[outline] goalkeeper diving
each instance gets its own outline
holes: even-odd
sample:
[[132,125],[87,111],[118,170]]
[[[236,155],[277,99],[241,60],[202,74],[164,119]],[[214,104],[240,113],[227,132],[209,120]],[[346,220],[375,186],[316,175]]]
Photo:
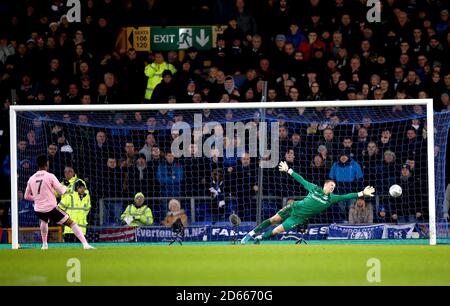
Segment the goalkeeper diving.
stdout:
[[[262,240],[272,237],[284,232],[288,231],[297,226],[303,224],[311,217],[317,215],[328,208],[332,205],[341,201],[367,196],[373,197],[375,192],[375,188],[371,186],[367,186],[363,191],[355,193],[351,193],[344,195],[334,195],[333,192],[336,187],[336,182],[332,180],[326,180],[322,188],[305,180],[302,176],[292,170],[284,160],[279,165],[279,172],[286,172],[302,185],[309,193],[303,200],[294,202],[293,204],[286,206],[278,212],[272,217],[264,221],[247,234],[241,241],[241,244],[245,244],[253,239],[258,243]],[[264,231],[266,228],[276,224],[280,224],[272,230]]]

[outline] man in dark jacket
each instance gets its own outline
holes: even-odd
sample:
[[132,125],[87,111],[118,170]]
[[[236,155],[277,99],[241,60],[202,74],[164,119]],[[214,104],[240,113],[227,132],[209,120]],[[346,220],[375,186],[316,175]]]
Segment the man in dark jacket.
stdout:
[[171,71],[169,70],[164,70],[162,74],[162,81],[155,88],[152,95],[151,100],[152,103],[167,103],[169,99],[170,96],[176,96],[177,92],[177,88],[174,82],[173,81],[173,76]]
[[130,197],[138,191],[145,193],[143,194],[148,194],[149,188],[152,188],[153,184],[150,180],[151,176],[149,172],[150,172],[150,168],[149,168],[146,160],[146,156],[144,154],[140,153],[135,166],[128,171],[127,175],[128,185],[127,183],[128,190],[128,194]]
[[386,150],[383,156],[383,160],[377,165],[376,176],[378,178],[383,178],[376,181],[376,188],[379,190],[380,194],[388,194],[389,189],[391,185],[395,184],[396,178],[399,168],[396,161],[396,157],[395,153],[390,150]]
[[185,184],[186,196],[204,196],[207,188],[205,188],[210,176],[209,165],[209,160],[201,155],[196,144],[191,144],[191,157],[184,158],[184,168],[186,173]]
[[229,167],[226,174],[227,178],[225,186],[230,191],[232,196],[236,197],[238,203],[237,212],[244,220],[249,221],[254,220],[256,213],[256,204],[253,198],[257,194],[258,188],[258,170],[256,164],[252,162],[249,153],[244,153],[240,160],[239,164],[235,167]]

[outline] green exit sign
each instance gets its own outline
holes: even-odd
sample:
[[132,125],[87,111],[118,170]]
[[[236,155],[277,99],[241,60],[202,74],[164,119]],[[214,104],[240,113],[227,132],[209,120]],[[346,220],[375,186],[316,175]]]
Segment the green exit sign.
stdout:
[[211,26],[187,26],[183,27],[151,27],[150,31],[151,41],[151,50],[156,51],[184,50],[193,47],[197,48],[199,50],[210,50],[213,46],[213,32]]

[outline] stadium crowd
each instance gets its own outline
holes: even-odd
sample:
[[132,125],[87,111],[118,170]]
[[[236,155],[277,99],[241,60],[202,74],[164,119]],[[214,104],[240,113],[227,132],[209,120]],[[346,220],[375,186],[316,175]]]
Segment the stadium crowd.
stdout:
[[[82,1],[82,23],[69,23],[65,12],[65,1],[3,1],[0,7],[0,156],[3,186],[9,186],[9,143],[8,108],[11,104],[30,105],[99,104],[252,102],[261,100],[263,82],[268,81],[268,101],[309,101],[332,100],[433,98],[436,112],[450,110],[450,21],[447,1],[384,0],[380,23],[369,23],[366,18],[367,8],[365,0],[304,1],[208,0],[172,1],[90,0]],[[35,171],[34,157],[45,152],[49,155],[52,172],[62,179],[65,166],[72,165],[88,184],[94,204],[91,211],[96,212],[95,202],[104,197],[133,197],[138,191],[153,197],[213,196],[218,209],[237,210],[249,221],[255,216],[254,198],[259,188],[256,161],[245,155],[240,158],[203,157],[177,160],[170,150],[170,142],[179,135],[160,129],[189,117],[188,113],[161,110],[156,112],[117,113],[106,115],[105,128],[99,129],[91,124],[90,113],[62,113],[59,123],[48,125],[36,120],[18,140],[20,192],[27,178]],[[276,109],[270,112],[280,123],[281,157],[312,181],[318,183],[329,177],[337,180],[339,192],[353,191],[364,183],[374,184],[383,195],[394,181],[403,187],[405,197],[376,207],[374,220],[403,221],[424,220],[426,213],[426,162],[424,122],[417,120],[394,126],[366,123],[352,126],[338,125],[344,118],[337,108],[298,110],[298,116],[317,116],[328,119],[326,124],[297,124],[283,119],[284,114]],[[217,37],[217,46],[208,52],[190,48],[184,51],[156,52],[138,52],[116,47],[116,38],[123,26],[192,25],[196,24],[227,24],[227,29]],[[265,195],[284,196],[302,195],[291,180],[269,170],[263,181]],[[339,216],[337,221],[348,220],[349,206],[334,208],[324,222]],[[239,113],[229,111],[221,118],[223,123]],[[0,198],[9,198],[9,188],[1,188]],[[203,117],[206,121],[215,115],[204,109]],[[222,202],[230,195],[236,199],[234,204]],[[225,147],[232,142],[240,139],[225,139]],[[7,214],[0,206],[4,224]],[[418,106],[413,112],[420,114],[424,110]],[[272,187],[275,178],[278,187]],[[400,107],[392,110],[402,112]]]

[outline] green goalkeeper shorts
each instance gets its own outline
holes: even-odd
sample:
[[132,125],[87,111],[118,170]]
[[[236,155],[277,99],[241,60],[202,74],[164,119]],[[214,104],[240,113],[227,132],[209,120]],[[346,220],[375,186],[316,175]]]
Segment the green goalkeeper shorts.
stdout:
[[287,205],[277,212],[277,216],[278,215],[284,220],[290,217],[292,213],[292,204],[288,204],[290,205]]
[[292,205],[287,205],[277,213],[283,220],[282,224],[285,231],[288,231],[296,226],[305,222],[306,218],[302,216],[294,215],[292,213]]

